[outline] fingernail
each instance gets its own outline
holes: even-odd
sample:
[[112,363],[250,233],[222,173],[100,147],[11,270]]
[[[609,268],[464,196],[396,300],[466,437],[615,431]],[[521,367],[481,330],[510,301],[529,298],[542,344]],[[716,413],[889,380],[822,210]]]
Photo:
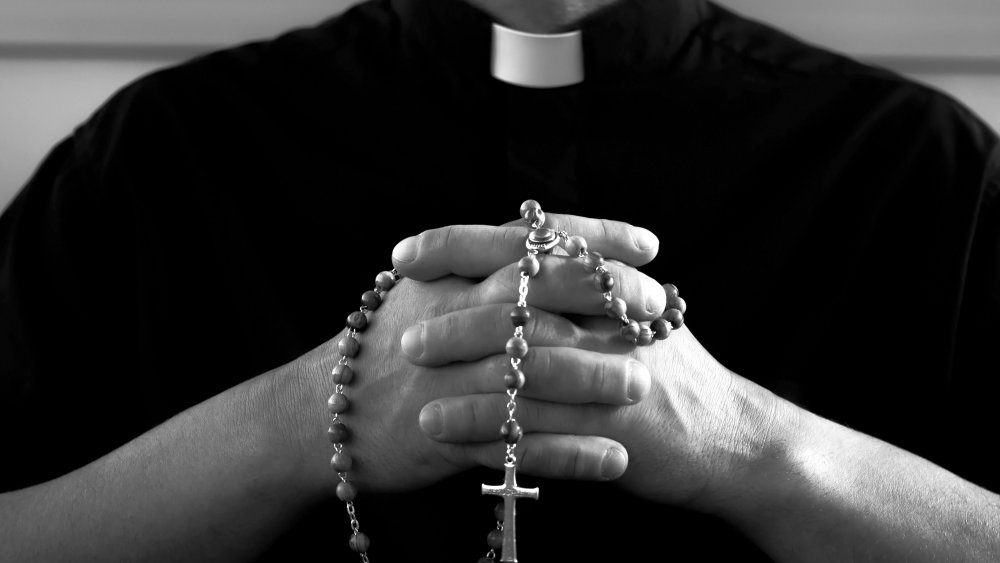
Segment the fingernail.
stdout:
[[640,400],[646,393],[650,384],[650,379],[648,371],[644,364],[633,360],[629,360],[626,369],[627,393],[626,399],[630,403],[634,403]]
[[658,316],[664,312],[666,305],[667,298],[663,288],[654,284],[655,289],[648,294],[645,305],[646,312],[651,315]]
[[657,248],[659,244],[658,238],[650,231],[641,227],[635,227],[633,226],[631,230],[635,245],[639,250],[646,251]]
[[627,466],[627,460],[624,454],[619,450],[615,448],[609,448],[606,452],[602,462],[601,473],[603,479],[610,480],[620,477],[624,472]]
[[403,352],[412,359],[419,359],[422,355],[424,351],[424,325],[423,323],[407,328],[401,339],[401,347]]
[[422,409],[419,418],[419,424],[423,432],[429,436],[434,437],[438,436],[443,430],[443,413],[440,405],[431,405]]
[[406,263],[410,263],[416,259],[417,251],[417,236],[413,236],[399,242],[394,248],[392,252],[393,259],[399,262]]

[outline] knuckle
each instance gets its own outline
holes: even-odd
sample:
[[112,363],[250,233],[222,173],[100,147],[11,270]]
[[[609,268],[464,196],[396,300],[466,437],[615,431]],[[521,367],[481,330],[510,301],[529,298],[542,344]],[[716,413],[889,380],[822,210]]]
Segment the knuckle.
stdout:
[[609,220],[605,219],[598,219],[598,229],[599,235],[603,241],[610,242],[614,240],[615,230],[613,223]]
[[521,415],[517,418],[522,421],[527,421],[527,427],[540,427],[543,414],[541,405],[538,402],[525,400],[526,401],[519,401],[518,408],[521,412]]
[[598,397],[606,400],[615,396],[616,390],[617,370],[610,360],[606,359],[600,361],[592,362],[592,368],[590,386],[591,391]]
[[464,311],[471,308],[475,305],[474,299],[470,291],[459,291],[453,292],[444,300],[443,304],[449,312],[455,312]]
[[442,332],[445,339],[451,341],[455,335],[461,334],[462,330],[461,315],[453,313],[442,316],[438,324],[439,324],[439,330]]
[[503,245],[503,248],[524,249],[524,242],[526,234],[523,229],[515,228],[501,228],[496,231],[501,235],[501,240],[497,241],[498,243]]
[[614,264],[614,275],[616,283],[620,286],[621,297],[628,301],[637,302],[642,302],[644,295],[644,290],[643,285],[636,275],[637,271],[625,265]]
[[444,228],[429,229],[422,232],[418,237],[419,248],[421,252],[432,251],[444,245],[450,237],[450,231],[451,227],[442,227]]
[[530,308],[531,312],[531,317],[524,327],[524,334],[526,339],[530,342],[538,342],[542,340],[539,337],[541,332],[540,327],[543,323],[540,317],[542,313],[540,310],[534,308]]
[[438,241],[438,246],[442,248],[449,248],[451,241],[455,228],[454,226],[447,226],[441,229],[440,228],[441,233]]
[[578,478],[586,477],[586,465],[584,462],[585,457],[583,447],[578,443],[576,443],[564,453],[565,457],[563,461],[562,473],[567,476]]
[[530,367],[530,373],[526,373],[526,388],[530,387],[532,392],[537,394],[541,381],[551,379],[549,376],[553,361],[552,354],[548,351],[533,347],[529,351],[526,364]]
[[474,434],[482,434],[489,431],[482,426],[490,419],[490,413],[492,409],[489,404],[479,400],[466,402],[466,410],[464,418],[461,421],[462,427],[468,429],[468,431]]
[[564,216],[560,224],[565,226],[560,230],[568,230],[570,235],[578,234],[589,240],[590,230],[587,220],[574,216]]
[[516,295],[516,291],[518,287],[520,279],[520,275],[516,267],[508,266],[496,272],[492,275],[486,281],[482,282],[482,291],[483,297],[487,303],[498,303],[509,302],[512,294]]
[[[509,357],[505,352],[488,357],[482,364],[481,377],[485,379],[486,386],[481,388],[489,392],[502,392],[506,391],[506,387],[502,383],[502,378],[496,377],[496,374],[506,374],[511,366]],[[474,393],[471,390],[468,394]],[[475,392],[482,392],[481,390]]]
[[506,248],[507,238],[504,229],[496,228],[491,228],[489,248],[493,251]]
[[496,333],[501,335],[513,331],[513,326],[510,321],[511,316],[517,304],[508,303],[504,303],[497,307],[490,307],[491,310],[499,309],[496,314],[492,315]]

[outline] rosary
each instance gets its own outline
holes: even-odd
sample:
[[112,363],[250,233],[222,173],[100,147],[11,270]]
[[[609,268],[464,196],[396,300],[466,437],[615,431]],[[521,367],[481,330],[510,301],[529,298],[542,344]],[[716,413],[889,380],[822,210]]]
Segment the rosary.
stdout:
[[[625,301],[612,295],[615,279],[605,266],[605,261],[601,253],[589,251],[585,238],[544,226],[546,217],[539,204],[531,199],[521,204],[520,215],[530,228],[525,243],[528,254],[517,263],[520,276],[517,305],[510,315],[514,333],[505,345],[511,366],[504,376],[507,398],[507,418],[500,428],[500,435],[506,446],[504,481],[500,486],[482,485],[480,494],[498,496],[504,500],[495,507],[496,528],[488,533],[487,542],[490,550],[478,563],[494,563],[499,549],[501,563],[516,563],[516,499],[523,498],[538,500],[539,488],[520,488],[516,482],[517,460],[515,450],[524,433],[515,417],[518,392],[525,385],[526,376],[521,367],[530,347],[522,332],[532,316],[527,304],[530,280],[540,274],[540,258],[560,245],[571,258],[580,259],[588,270],[593,271],[595,288],[604,296],[606,313],[621,323],[620,335],[632,343],[643,346],[666,339],[671,332],[683,326],[686,303],[679,295],[676,286],[666,285],[667,309],[663,317],[653,321],[647,326],[629,318]],[[350,435],[341,418],[350,404],[344,392],[355,376],[349,362],[359,354],[361,346],[357,338],[368,326],[368,313],[378,309],[386,295],[401,278],[397,271],[383,271],[377,276],[374,289],[363,293],[360,308],[347,317],[347,333],[338,343],[339,360],[331,375],[336,389],[327,402],[332,421],[327,434],[335,450],[330,464],[340,480],[336,488],[336,496],[345,503],[353,533],[349,540],[350,548],[359,554],[363,563],[369,563],[370,538],[361,531],[354,504],[358,488],[347,478],[354,461],[344,447]]]

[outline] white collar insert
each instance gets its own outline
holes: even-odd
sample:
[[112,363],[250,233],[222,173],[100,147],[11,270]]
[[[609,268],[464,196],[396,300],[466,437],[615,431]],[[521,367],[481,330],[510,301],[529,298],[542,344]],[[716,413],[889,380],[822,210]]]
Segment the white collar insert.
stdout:
[[580,30],[557,34],[537,34],[518,31],[494,23],[492,38],[492,75],[499,80],[515,85],[534,88],[556,88],[580,83],[584,80],[583,52],[581,34]]

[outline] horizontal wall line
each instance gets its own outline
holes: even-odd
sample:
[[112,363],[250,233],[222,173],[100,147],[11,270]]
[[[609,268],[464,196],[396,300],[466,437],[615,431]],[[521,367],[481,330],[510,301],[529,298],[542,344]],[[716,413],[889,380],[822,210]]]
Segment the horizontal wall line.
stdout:
[[[218,45],[198,44],[170,45],[153,45],[42,43],[0,43],[0,59],[43,60],[105,60],[128,61],[180,61],[223,48]],[[1000,75],[1000,58],[967,57],[901,56],[855,55],[857,59],[867,63],[904,73],[925,74],[973,74]]]
[[968,57],[942,57],[924,56],[918,57],[882,56],[874,55],[872,56],[860,56],[854,57],[871,65],[889,68],[898,72],[920,74],[926,73],[941,74],[977,74],[1000,75],[1000,58]]
[[175,61],[187,59],[198,55],[220,49],[219,45],[197,45],[193,44],[175,45],[146,45],[75,43],[14,43],[0,43],[0,58],[7,59],[50,60],[108,60],[131,61],[157,61],[164,60]]

